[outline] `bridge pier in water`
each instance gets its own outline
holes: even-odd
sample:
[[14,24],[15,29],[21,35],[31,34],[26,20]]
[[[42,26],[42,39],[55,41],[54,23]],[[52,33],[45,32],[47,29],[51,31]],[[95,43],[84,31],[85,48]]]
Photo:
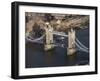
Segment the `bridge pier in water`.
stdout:
[[71,29],[68,30],[68,42],[67,55],[71,55],[75,54],[76,50],[76,49],[75,46],[76,48],[75,43],[75,38],[76,38],[75,34],[75,30],[71,28]]

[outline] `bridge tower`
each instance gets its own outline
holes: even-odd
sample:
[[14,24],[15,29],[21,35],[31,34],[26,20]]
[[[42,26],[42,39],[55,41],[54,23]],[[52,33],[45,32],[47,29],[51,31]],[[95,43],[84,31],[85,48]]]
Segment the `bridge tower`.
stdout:
[[44,48],[46,51],[51,49],[54,48],[53,41],[53,27],[50,27],[52,26],[48,23],[46,23],[45,31],[46,35]]
[[68,35],[68,45],[67,54],[70,55],[75,54],[76,50],[75,45],[75,31],[72,27],[70,30],[69,28]]

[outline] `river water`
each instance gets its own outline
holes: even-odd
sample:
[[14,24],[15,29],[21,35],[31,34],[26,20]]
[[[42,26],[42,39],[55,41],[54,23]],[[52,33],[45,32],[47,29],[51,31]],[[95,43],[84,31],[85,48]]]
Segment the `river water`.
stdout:
[[[28,42],[26,44],[25,51],[26,49],[25,56],[25,67],[28,68],[33,68],[46,67],[67,66],[74,66],[85,65],[89,65],[89,53],[87,53],[82,51],[76,50],[78,51],[74,54],[70,56],[67,55],[67,39],[60,40],[61,37],[57,36],[54,36],[54,38],[56,41],[56,43],[59,43],[61,45],[65,45],[65,47],[63,48],[59,46],[58,46],[53,49],[49,51],[44,51],[44,47],[43,44],[34,43]],[[76,30],[76,36],[81,42],[83,44],[87,47],[89,48],[89,28],[86,29]]]

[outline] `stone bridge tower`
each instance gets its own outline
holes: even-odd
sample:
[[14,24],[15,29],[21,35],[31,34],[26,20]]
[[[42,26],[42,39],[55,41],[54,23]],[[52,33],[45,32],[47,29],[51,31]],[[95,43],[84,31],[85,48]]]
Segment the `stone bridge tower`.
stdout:
[[45,32],[46,33],[45,44],[44,48],[46,51],[52,49],[54,47],[53,42],[53,27],[50,27],[52,26],[48,23],[46,23]]
[[75,43],[75,30],[71,28],[71,29],[68,30],[68,44],[67,55],[71,55],[75,53],[76,52]]

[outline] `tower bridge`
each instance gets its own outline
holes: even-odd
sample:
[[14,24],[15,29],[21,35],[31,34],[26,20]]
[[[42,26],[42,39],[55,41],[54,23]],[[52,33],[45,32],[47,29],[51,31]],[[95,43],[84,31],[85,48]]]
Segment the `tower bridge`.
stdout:
[[[75,29],[71,28],[68,30],[68,36],[66,33],[62,32],[54,31],[52,26],[51,28],[51,25],[48,23],[44,23],[46,24],[45,28],[44,26],[45,34],[38,38],[34,39],[33,38],[29,36],[29,33],[28,35],[26,34],[27,35],[26,38],[27,40],[31,42],[44,43],[44,49],[45,51],[50,50],[54,48],[56,46],[64,47],[65,49],[64,45],[55,44],[54,41],[54,35],[56,35],[68,38],[68,47],[66,47],[67,51],[67,54],[70,55],[74,54],[77,50],[76,48],[78,47],[79,50],[83,51],[88,53],[89,51],[90,50],[77,39],[75,33],[76,35]],[[45,38],[45,41],[42,40]]]
[[[66,33],[55,31],[52,32],[52,41],[48,39],[50,38],[51,39],[49,35],[47,35],[49,37],[46,39],[47,41],[48,42],[44,41],[46,42],[45,45],[45,50],[49,50],[55,47],[59,47],[66,48],[68,52],[67,54],[70,55],[75,53],[76,51],[76,50],[80,50],[88,53],[89,52],[89,48],[88,48],[79,41],[77,37],[75,37],[75,30],[71,29],[68,33],[68,36]],[[55,43],[53,37],[53,35],[56,35],[64,37],[68,39],[68,47],[66,47],[62,44]],[[43,44],[44,43],[43,39],[47,37],[46,36],[46,34],[48,33],[46,33],[41,36],[41,37],[34,39],[32,37],[26,36],[26,40],[34,43],[38,43]],[[51,34],[50,32],[49,34]],[[78,48],[79,49],[77,49],[77,48]]]

